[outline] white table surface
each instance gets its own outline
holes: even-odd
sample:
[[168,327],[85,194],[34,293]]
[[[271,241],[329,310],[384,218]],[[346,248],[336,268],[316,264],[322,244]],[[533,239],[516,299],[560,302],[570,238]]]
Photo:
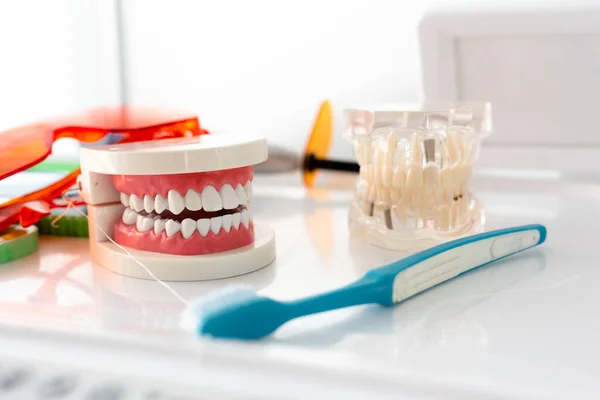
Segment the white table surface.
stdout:
[[[557,171],[538,172],[534,171],[478,170],[472,184],[487,210],[487,229],[542,222],[548,229],[548,238],[543,246],[492,264],[447,283],[391,309],[370,306],[336,311],[294,321],[281,328],[274,336],[258,343],[228,343],[196,338],[179,328],[179,317],[183,306],[174,296],[156,282],[121,277],[89,262],[87,239],[42,237],[39,253],[22,260],[3,265],[0,270],[0,321],[23,326],[44,326],[72,332],[103,334],[137,340],[153,340],[187,349],[235,349],[235,353],[282,365],[349,379],[378,377],[393,384],[387,394],[395,398],[497,399],[504,398],[599,398],[600,354],[600,262],[600,227],[600,176],[567,176]],[[170,284],[188,300],[231,283],[253,284],[261,293],[286,300],[334,288],[360,277],[366,270],[400,258],[402,254],[375,248],[348,236],[347,207],[353,192],[353,176],[327,173],[321,177],[318,187],[307,192],[298,175],[255,176],[254,217],[270,224],[276,231],[277,259],[274,264],[246,276],[219,281]]]

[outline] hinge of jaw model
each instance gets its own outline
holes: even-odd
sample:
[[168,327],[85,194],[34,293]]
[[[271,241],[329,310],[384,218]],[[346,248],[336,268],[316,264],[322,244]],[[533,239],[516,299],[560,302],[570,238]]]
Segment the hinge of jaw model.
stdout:
[[[267,144],[265,139],[244,138],[226,133],[212,134],[198,137],[87,148],[81,150],[81,173],[79,181],[80,192],[88,206],[91,254],[93,261],[119,274],[138,278],[153,279],[135,260],[141,261],[160,281],[184,281],[216,279],[249,273],[270,264],[275,258],[274,234],[271,228],[252,219],[252,196],[253,166],[267,160]],[[121,246],[126,248],[133,258],[109,240],[103,231]]]

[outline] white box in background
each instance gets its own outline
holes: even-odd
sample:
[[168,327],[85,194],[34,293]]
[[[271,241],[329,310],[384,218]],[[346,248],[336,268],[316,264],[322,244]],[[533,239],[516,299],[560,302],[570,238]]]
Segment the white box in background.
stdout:
[[600,155],[600,137],[595,120],[600,113],[600,1],[500,1],[492,0],[475,2],[446,2],[431,7],[422,18],[419,29],[423,99],[428,101],[449,100],[486,100],[492,102],[494,133],[484,143],[480,163],[489,166],[506,166],[508,159],[512,166],[519,168],[558,168],[589,171]]

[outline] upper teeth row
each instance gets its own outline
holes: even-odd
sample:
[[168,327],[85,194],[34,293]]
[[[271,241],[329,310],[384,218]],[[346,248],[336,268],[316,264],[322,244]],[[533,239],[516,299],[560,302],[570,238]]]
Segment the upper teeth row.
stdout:
[[[358,162],[362,166],[371,164],[380,169],[385,167],[393,169],[395,167],[405,168],[411,165],[423,165],[424,160],[426,162],[433,160],[426,160],[424,156],[423,144],[416,133],[412,136],[410,144],[403,140],[401,140],[397,134],[382,135],[372,142],[357,142],[354,146],[354,152]],[[468,142],[458,133],[450,132],[440,145],[440,157],[446,165],[450,166],[460,164],[470,163],[470,160],[473,155],[472,148]]]
[[123,193],[120,196],[121,202],[125,207],[129,207],[138,213],[143,210],[148,213],[152,212],[161,213],[166,210],[168,210],[176,215],[181,213],[185,209],[193,211],[197,211],[202,209],[209,212],[224,209],[233,209],[252,201],[252,182],[249,180],[245,186],[239,184],[234,188],[229,184],[224,184],[219,192],[213,185],[206,185],[200,193],[190,189],[184,194],[180,194],[177,190],[170,189],[166,198],[159,193],[154,197],[146,195],[142,198],[134,194],[130,195]]
[[471,177],[472,167],[471,165],[462,164],[451,167],[444,167],[441,171],[437,164],[432,162],[427,164],[424,168],[418,163],[407,168],[387,168],[389,167],[378,168],[372,165],[365,165],[360,167],[360,177],[374,186],[380,186],[399,189],[410,188],[428,188],[434,191],[440,190],[442,187],[451,190],[457,190],[466,186]]

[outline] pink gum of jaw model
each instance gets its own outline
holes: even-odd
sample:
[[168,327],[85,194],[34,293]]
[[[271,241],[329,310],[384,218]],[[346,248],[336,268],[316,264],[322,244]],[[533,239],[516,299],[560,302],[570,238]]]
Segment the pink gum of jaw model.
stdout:
[[254,239],[253,226],[248,208],[252,197],[252,187],[253,171],[252,167],[241,167],[228,170],[166,175],[112,175],[112,181],[115,187],[120,193],[121,203],[126,207],[121,220],[115,225],[114,238],[121,245],[136,249],[178,255],[198,255],[215,253],[235,249],[251,244]]

